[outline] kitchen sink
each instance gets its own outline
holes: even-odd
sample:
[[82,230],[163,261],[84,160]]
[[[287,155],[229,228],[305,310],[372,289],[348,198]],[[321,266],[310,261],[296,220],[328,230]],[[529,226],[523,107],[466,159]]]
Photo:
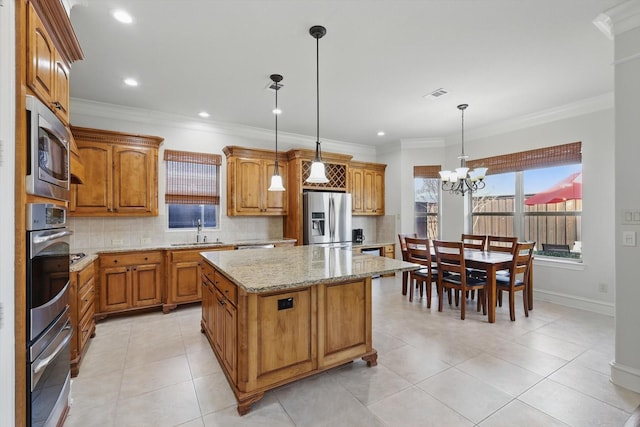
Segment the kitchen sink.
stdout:
[[189,242],[187,243],[172,243],[171,246],[208,246],[223,245],[226,243],[220,242]]

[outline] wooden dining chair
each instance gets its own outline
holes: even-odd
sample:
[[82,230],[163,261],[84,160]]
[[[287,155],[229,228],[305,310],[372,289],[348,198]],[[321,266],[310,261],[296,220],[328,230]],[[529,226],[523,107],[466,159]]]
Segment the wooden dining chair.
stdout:
[[413,301],[414,288],[419,288],[421,299],[426,289],[427,308],[431,308],[431,298],[432,288],[431,284],[437,280],[438,274],[437,268],[433,264],[430,246],[430,240],[422,238],[414,238],[406,237],[407,261],[412,263],[421,265],[423,267],[410,272],[409,288],[409,302]]
[[481,235],[467,234],[463,233],[461,236],[461,240],[464,245],[465,249],[485,250],[486,243],[487,239],[487,235]]
[[[464,296],[469,291],[478,291],[477,310],[478,312],[482,306],[483,314],[486,314],[487,306],[486,307],[485,281],[467,276],[466,271],[464,253],[465,245],[461,242],[450,242],[434,240],[433,244],[436,256],[437,269],[438,269],[437,285],[439,300],[438,311],[442,311],[444,289],[454,290]],[[466,298],[462,297],[460,302],[461,320],[465,320],[466,304]]]
[[[516,248],[518,241],[518,237],[496,236],[491,236],[490,234],[487,238],[487,251],[502,252],[513,254]],[[499,275],[506,275],[510,274],[508,270],[501,270],[496,273]]]
[[493,236],[489,235],[487,238],[487,242],[486,247],[488,251],[495,251],[513,253],[518,242],[518,237],[497,236]]
[[509,293],[509,303],[510,317],[511,321],[515,321],[515,292],[522,291],[523,297],[523,304],[525,316],[528,317],[528,303],[529,269],[531,268],[532,258],[535,242],[517,243],[514,251],[513,260],[508,275],[496,275],[496,290],[498,297],[498,303],[502,306],[502,293],[505,291]]
[[[486,243],[487,239],[487,235],[481,235],[467,234],[463,233],[461,236],[461,240],[463,243],[465,248],[468,249],[481,250],[479,251],[485,250]],[[485,279],[486,277],[485,271],[477,269],[471,268],[467,268],[467,275],[475,279]],[[472,300],[475,296],[475,291],[469,292]],[[469,295],[469,293],[466,293],[462,295]]]
[[[405,239],[408,237],[413,238],[417,238],[417,233],[405,233],[403,234],[398,234],[399,242],[403,261],[407,261],[407,252],[406,243]],[[407,289],[409,278],[409,273],[406,271],[402,271],[402,295],[407,295]]]

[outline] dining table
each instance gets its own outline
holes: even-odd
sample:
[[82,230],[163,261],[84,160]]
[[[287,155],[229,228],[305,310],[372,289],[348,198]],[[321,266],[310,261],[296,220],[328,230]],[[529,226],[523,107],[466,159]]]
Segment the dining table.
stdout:
[[[484,270],[486,274],[487,302],[488,307],[487,310],[489,323],[495,323],[496,308],[496,273],[501,270],[508,270],[513,260],[513,255],[507,252],[465,249],[464,252],[465,266],[480,270]],[[529,270],[529,279],[527,289],[527,301],[529,310],[533,310],[533,280],[532,267]]]

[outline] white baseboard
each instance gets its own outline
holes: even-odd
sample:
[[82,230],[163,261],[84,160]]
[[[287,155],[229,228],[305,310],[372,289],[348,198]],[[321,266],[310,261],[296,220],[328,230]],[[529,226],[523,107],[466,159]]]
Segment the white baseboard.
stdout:
[[546,301],[566,306],[585,310],[597,313],[611,316],[615,316],[615,305],[611,303],[593,300],[585,298],[543,290],[534,290],[534,309],[535,307],[535,299]]
[[640,370],[623,365],[612,361],[611,364],[611,381],[615,384],[638,393],[640,393]]

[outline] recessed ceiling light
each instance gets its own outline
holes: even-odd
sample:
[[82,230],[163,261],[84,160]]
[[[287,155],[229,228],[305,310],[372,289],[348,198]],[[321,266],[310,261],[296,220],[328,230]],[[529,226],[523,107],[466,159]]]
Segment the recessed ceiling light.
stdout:
[[118,21],[122,23],[129,24],[133,22],[133,19],[130,14],[123,10],[116,10],[112,13],[114,18]]
[[128,86],[135,87],[139,85],[138,81],[132,78],[125,78],[124,81],[124,83]]
[[384,136],[385,134],[385,132],[383,131],[378,131],[377,134],[379,136]]
[[198,113],[199,116],[203,118],[207,118],[211,116],[210,115],[209,113],[205,111],[202,111]]
[[282,110],[278,108],[277,109],[273,109],[272,112],[273,114],[277,114],[278,115],[282,113]]

